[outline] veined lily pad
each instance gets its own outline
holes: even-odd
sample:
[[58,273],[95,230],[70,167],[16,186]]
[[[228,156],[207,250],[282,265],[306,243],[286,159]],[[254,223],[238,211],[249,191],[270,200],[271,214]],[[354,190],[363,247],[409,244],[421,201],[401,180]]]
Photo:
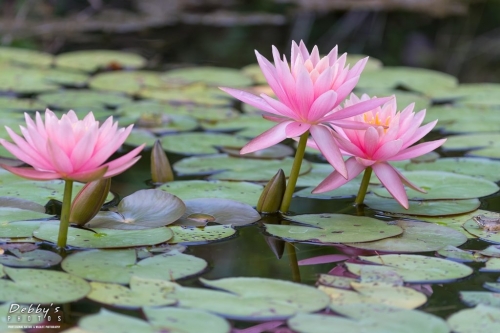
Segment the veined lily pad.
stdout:
[[[431,171],[409,171],[403,173],[408,179],[427,191],[427,193],[421,193],[411,189],[407,189],[408,198],[411,200],[425,200],[448,199],[468,199],[486,196],[494,193],[499,190],[498,186],[494,183],[484,179],[447,172]],[[385,188],[373,189],[375,194],[384,197],[392,197]]]
[[467,241],[467,237],[462,233],[447,227],[437,225],[424,222],[398,220],[394,222],[404,230],[400,236],[388,238],[372,242],[345,244],[353,247],[363,249],[387,252],[405,253],[412,252],[420,252],[435,251],[447,245],[459,246],[463,244]]
[[[468,232],[474,235],[487,242],[496,244],[500,244],[500,233],[497,231],[489,231],[484,229],[480,226],[471,218],[463,224],[463,228]],[[499,218],[498,212],[497,214],[491,212],[490,216]]]
[[175,181],[164,184],[157,188],[175,195],[184,200],[199,198],[220,198],[229,199],[245,203],[254,206],[256,205],[263,189],[263,186],[247,182],[212,181],[194,180],[187,180],[185,181]]
[[93,72],[100,69],[117,68],[140,68],[145,66],[146,60],[142,56],[135,54],[109,50],[84,50],[82,51],[76,51],[59,54],[55,60],[55,65],[59,67],[67,68],[89,72]]
[[48,67],[52,64],[54,56],[50,54],[43,52],[27,49],[9,47],[5,47],[1,46],[0,49],[0,61],[7,61],[18,64],[27,65],[37,66],[42,67]]
[[183,134],[168,135],[161,138],[162,145],[167,152],[170,152],[185,155],[194,155],[213,154],[219,151],[214,147],[221,146],[243,146],[247,143],[246,139],[236,137],[231,135],[211,133],[181,133]]
[[451,315],[447,320],[448,324],[453,331],[457,333],[476,333],[479,327],[481,332],[494,333],[500,331],[500,309],[480,304],[472,309],[464,309]]
[[197,274],[205,269],[207,265],[206,261],[191,255],[183,254],[175,250],[165,253],[160,254],[138,261],[136,250],[132,249],[125,249],[121,250],[96,250],[77,252],[72,254],[64,259],[61,266],[66,272],[83,278],[88,280],[124,284],[128,284],[132,276],[143,278],[165,280],[169,281],[178,279]]
[[234,200],[215,198],[201,198],[197,199],[191,199],[184,202],[186,206],[186,210],[183,216],[175,222],[176,225],[191,226],[204,226],[208,223],[215,223],[236,226],[240,226],[250,224],[260,220],[261,216],[252,206]]
[[369,207],[374,210],[391,213],[424,216],[441,216],[461,214],[476,210],[480,206],[480,202],[478,199],[446,200],[409,201],[409,208],[408,210],[403,207],[394,199],[383,198],[376,195],[367,195],[365,198],[364,203]]
[[6,253],[0,254],[0,263],[6,266],[17,267],[25,267],[44,268],[56,265],[63,259],[56,253],[49,251],[37,249],[30,251],[22,252],[17,249],[10,249],[9,252],[13,255],[9,255]]
[[[467,276],[473,273],[472,269],[465,265],[444,259],[417,255],[403,254],[387,254],[376,256],[360,256],[360,259],[373,263],[379,264],[389,268],[394,271],[403,278],[405,282],[414,283],[429,283],[450,282]],[[351,273],[359,275],[364,265],[351,263],[345,263]]]
[[[139,230],[119,230],[99,228],[94,228],[93,231],[76,228],[69,228],[68,233],[67,245],[82,248],[114,248],[153,245],[165,242],[171,238],[174,234],[167,228],[161,227],[155,228]],[[41,224],[39,229],[33,232],[33,236],[37,238],[56,243],[59,227],[57,223]]]
[[318,244],[361,242],[366,242],[394,236],[401,234],[403,229],[395,225],[390,225],[383,221],[368,217],[360,216],[353,216],[338,214],[306,214],[286,217],[288,220],[299,223],[304,225],[281,225],[265,224],[266,230],[271,235],[283,238],[290,241],[299,241]]
[[411,163],[406,165],[405,168],[412,171],[417,170],[426,170],[431,171],[431,170],[451,172],[466,175],[480,177],[495,182],[500,180],[500,176],[497,172],[500,168],[500,161],[497,161],[489,159],[479,158],[462,157],[458,158],[441,158],[433,162],[421,163]]
[[123,92],[131,95],[138,94],[140,91],[149,87],[154,87],[158,88],[167,86],[163,80],[160,77],[159,73],[151,71],[115,71],[113,72],[106,72],[95,75],[90,81],[89,84],[90,88],[99,90]]
[[464,303],[470,306],[475,306],[480,304],[482,305],[491,306],[496,308],[500,308],[500,293],[487,292],[479,291],[460,291],[460,297]]
[[108,211],[99,212],[92,220],[85,225],[88,228],[101,228],[120,229],[124,230],[129,229],[146,229],[159,227],[167,225],[179,219],[184,213],[186,208],[183,202],[176,196],[161,190],[150,189],[148,190],[139,190],[128,196],[123,199],[116,208],[112,208]]
[[63,110],[83,108],[99,110],[108,107],[116,107],[125,103],[130,102],[130,98],[126,96],[118,94],[87,90],[66,90],[55,92],[42,94],[38,96],[38,100],[50,108],[61,109]]
[[248,86],[253,83],[251,79],[244,75],[238,70],[230,68],[204,66],[200,67],[190,67],[177,69],[166,72],[162,77],[165,81],[183,85],[192,83],[201,82],[208,84],[206,85],[221,86],[228,86],[237,87]]
[[86,296],[90,290],[90,285],[84,280],[78,277],[59,271],[24,268],[19,269],[4,267],[4,270],[11,280],[0,279],[0,302],[11,301],[18,303],[38,303],[42,304],[59,303],[64,303],[78,300]]
[[195,245],[204,244],[228,238],[233,236],[237,231],[230,226],[224,225],[206,226],[202,228],[194,227],[177,226],[173,225],[168,227],[174,234],[173,238],[169,240],[169,244],[177,244],[179,243],[184,244]]

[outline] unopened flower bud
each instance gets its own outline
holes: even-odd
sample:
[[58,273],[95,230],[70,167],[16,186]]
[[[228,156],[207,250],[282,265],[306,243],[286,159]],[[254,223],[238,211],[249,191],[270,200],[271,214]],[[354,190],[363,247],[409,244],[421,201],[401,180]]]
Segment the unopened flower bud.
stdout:
[[269,214],[275,213],[279,210],[283,197],[286,187],[286,179],[284,173],[281,168],[272,179],[268,182],[263,191],[258,201],[256,208],[257,211],[262,213]]
[[157,140],[154,145],[151,154],[151,170],[152,182],[155,184],[160,183],[164,183],[169,182],[174,180],[174,175],[169,161],[166,154],[163,149],[161,144],[159,140]]
[[71,208],[69,222],[82,226],[93,218],[99,212],[107,197],[111,186],[111,178],[106,178],[87,183],[80,191],[75,198],[72,204]]

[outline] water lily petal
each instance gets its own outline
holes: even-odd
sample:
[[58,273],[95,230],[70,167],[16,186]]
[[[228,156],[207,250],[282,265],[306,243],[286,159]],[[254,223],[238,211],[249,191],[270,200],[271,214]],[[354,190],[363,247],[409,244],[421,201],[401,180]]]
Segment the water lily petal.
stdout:
[[306,132],[312,126],[309,124],[302,123],[296,122],[292,122],[285,128],[286,135],[288,138],[292,138],[300,136]]
[[389,159],[392,161],[397,161],[409,159],[417,157],[427,153],[434,150],[442,145],[447,139],[441,139],[433,141],[422,143],[405,149],[400,152],[395,156]]
[[313,189],[312,193],[320,193],[332,190],[337,188],[343,185],[358,176],[365,168],[364,166],[358,163],[353,156],[345,161],[346,168],[348,169],[349,176],[346,180],[339,172],[335,171],[328,176],[314,189]]
[[315,125],[310,128],[311,135],[315,141],[319,149],[326,159],[343,177],[347,179],[348,175],[347,171],[342,155],[332,134],[330,129],[325,126],[321,125]]
[[219,88],[235,98],[264,111],[272,113],[277,112],[268,105],[263,99],[250,93],[236,89],[221,87]]
[[381,182],[386,188],[391,195],[405,208],[408,209],[409,205],[407,195],[405,190],[399,173],[392,166],[387,163],[376,163],[371,166],[374,172]]
[[283,121],[270,129],[264,132],[249,142],[240,150],[240,154],[245,154],[249,153],[269,147],[286,139],[286,126],[292,122],[290,121]]
[[331,90],[326,92],[320,96],[315,100],[311,106],[308,117],[308,120],[314,122],[318,120],[322,117],[329,112],[333,110],[337,103],[337,93]]
[[387,97],[383,98],[375,98],[365,101],[360,102],[351,106],[344,108],[326,116],[321,121],[332,121],[340,119],[348,118],[366,112],[375,108],[389,101],[393,97]]
[[403,142],[402,140],[398,139],[396,140],[390,141],[385,143],[380,146],[372,156],[373,160],[377,160],[384,161],[397,154],[400,150],[402,146]]
[[0,164],[1,167],[10,172],[24,178],[36,180],[50,180],[62,178],[60,174],[56,172],[52,172],[40,171],[32,168],[24,167],[14,167],[2,164]]

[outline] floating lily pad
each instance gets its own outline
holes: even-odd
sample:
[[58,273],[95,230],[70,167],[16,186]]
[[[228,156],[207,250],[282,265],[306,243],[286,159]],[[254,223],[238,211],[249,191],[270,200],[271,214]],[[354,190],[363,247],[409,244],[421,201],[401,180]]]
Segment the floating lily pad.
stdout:
[[173,238],[169,240],[169,244],[180,244],[197,245],[204,244],[224,239],[229,238],[235,235],[236,232],[237,231],[230,226],[226,225],[218,225],[214,226],[208,226],[201,228],[196,227],[176,226],[170,226],[169,228],[174,234]]
[[[376,256],[360,256],[360,259],[373,263],[382,265],[389,268],[394,271],[403,278],[405,282],[414,283],[435,283],[450,282],[467,276],[473,273],[473,270],[468,266],[455,262],[439,258],[429,257],[417,255],[405,254],[387,254]],[[350,272],[359,275],[364,265],[352,263],[345,263]]]
[[134,118],[120,116],[119,122],[121,126],[126,126],[131,124],[135,124],[135,130],[145,131],[161,135],[165,134],[181,132],[195,130],[198,126],[198,122],[190,116],[161,114],[145,111],[140,117]]
[[496,245],[493,245],[489,246],[484,250],[477,252],[480,254],[485,256],[492,257],[500,258],[500,246]]
[[[316,186],[306,188],[301,190],[294,193],[293,197],[298,197],[318,199],[324,200],[353,197],[356,196],[359,190],[360,186],[360,182],[356,180],[353,180],[338,188],[330,191],[319,193],[312,193],[315,187],[330,174],[324,176],[320,181],[316,183]],[[299,182],[301,178],[306,178],[307,176],[311,176],[310,180],[316,177],[311,175],[312,171],[302,177],[299,177]]]
[[187,180],[185,181],[175,181],[164,184],[157,188],[175,195],[184,200],[200,198],[218,198],[229,199],[245,203],[255,207],[263,189],[263,186],[257,184],[246,182],[213,181],[193,180]]
[[261,84],[267,84],[267,81],[260,67],[257,63],[253,63],[255,64],[250,64],[245,66],[241,68],[241,72],[246,76],[250,78],[254,83]]
[[229,132],[238,131],[235,135],[246,138],[253,138],[259,135],[272,127],[276,124],[266,119],[259,115],[243,115],[239,117],[234,119],[230,119],[213,122],[202,123],[201,125],[204,130],[212,131],[216,131]]
[[0,263],[6,266],[17,267],[23,267],[44,268],[56,265],[63,259],[56,253],[49,251],[37,249],[31,251],[23,252],[17,249],[10,249],[9,251],[12,255],[6,253],[0,254]]
[[387,252],[405,253],[435,251],[447,245],[458,246],[462,245],[467,241],[467,237],[462,233],[447,227],[437,225],[424,222],[398,220],[394,222],[404,230],[400,236],[388,238],[372,242],[345,244],[353,247],[363,249]]
[[[156,228],[137,230],[119,230],[100,228],[94,228],[93,231],[76,228],[69,228],[68,232],[67,245],[82,248],[114,248],[153,245],[165,242],[171,238],[173,234],[167,227]],[[41,225],[39,229],[33,232],[33,236],[40,239],[56,243],[58,234],[59,227],[58,223],[47,223]]]
[[489,147],[494,147],[498,149],[500,140],[500,134],[496,133],[475,133],[477,134],[457,135],[451,136],[447,138],[447,141],[443,144],[442,148],[446,150],[469,150],[473,149]]
[[326,274],[320,274],[317,283],[324,286],[329,287],[344,289],[351,289],[351,282],[355,282],[359,281],[357,279],[341,276],[332,275]]
[[151,87],[159,88],[167,86],[163,80],[160,77],[159,73],[151,71],[115,71],[111,72],[106,72],[95,75],[90,81],[89,84],[90,88],[99,90],[123,92],[132,95],[137,94],[142,90]]
[[34,50],[18,48],[0,46],[0,61],[6,61],[18,64],[35,66],[44,67],[49,67],[52,63],[54,58],[51,54]]
[[[463,228],[468,232],[478,237],[482,240],[487,242],[496,244],[500,244],[500,233],[495,231],[488,231],[479,226],[472,218],[468,220],[463,224]],[[495,213],[493,213],[492,216],[495,216]],[[496,214],[496,217],[498,217],[498,214]]]
[[183,134],[169,135],[160,138],[165,151],[185,155],[198,155],[218,153],[217,146],[243,146],[247,143],[246,139],[236,137],[231,135],[214,133],[181,133]]
[[252,80],[243,74],[238,70],[230,68],[203,66],[190,67],[171,70],[162,75],[162,79],[166,81],[184,85],[193,83],[202,82],[208,85],[217,86],[226,86],[237,87],[248,86],[252,84]]
[[496,293],[500,293],[500,282],[485,282],[483,285],[484,288],[494,292]]
[[108,211],[99,212],[92,220],[85,225],[88,228],[104,228],[128,230],[132,230],[155,228],[167,225],[179,219],[184,213],[186,208],[183,202],[176,196],[161,190],[150,189],[148,190],[139,190],[121,200],[118,206],[113,208]]
[[500,331],[500,309],[480,304],[472,309],[464,309],[451,315],[447,321],[453,332],[460,333],[476,333],[479,327],[481,332],[486,333],[494,333]]
[[18,238],[31,237],[33,232],[39,228],[42,223],[51,223],[55,221],[37,220],[29,221],[8,222],[6,223],[4,222],[0,224],[0,238]]
[[78,109],[82,108],[90,110],[96,110],[103,109],[107,107],[113,107],[113,108],[125,103],[130,102],[130,98],[119,94],[87,90],[67,90],[42,94],[38,96],[39,102],[44,103],[47,107],[52,108],[65,110],[72,109]]
[[[430,171],[408,171],[403,174],[411,181],[427,191],[427,193],[421,193],[411,189],[406,190],[409,200],[425,200],[448,199],[467,199],[483,197],[497,192],[499,188],[495,183],[484,179],[463,175],[448,172]],[[392,197],[385,188],[379,188],[373,190],[375,194],[384,197]]]
[[148,88],[142,90],[138,92],[139,96],[145,98],[149,98],[172,103],[175,104],[183,104],[203,106],[222,107],[231,105],[231,101],[228,94],[215,87],[206,86],[205,84],[196,83],[186,86],[166,89]]
[[13,67],[9,67],[7,68],[3,67],[0,72],[0,91],[12,92],[22,94],[27,94],[58,90],[59,86],[58,85],[47,80],[45,78],[42,71],[33,69],[24,69]]
[[[233,157],[243,158],[260,159],[282,159],[286,157],[294,154],[295,150],[291,147],[284,144],[276,144],[272,146],[261,150],[250,153],[242,155],[240,153],[241,147],[231,147],[227,146],[221,147],[221,151]],[[299,179],[304,178],[300,177]]]
[[135,147],[145,144],[145,147],[150,148],[154,146],[154,144],[158,139],[158,137],[150,131],[149,131],[145,129],[140,129],[134,128],[129,135],[124,143],[124,144]]
[[390,225],[383,221],[368,217],[360,216],[353,216],[338,214],[307,214],[286,217],[289,220],[303,225],[281,225],[265,224],[266,230],[269,234],[291,241],[299,241],[318,244],[361,242],[366,242],[394,236],[398,235],[402,233],[402,228],[396,225]]
[[[500,113],[498,110],[494,109],[475,107],[440,106],[436,107],[432,107],[426,115],[426,120],[432,121],[436,119],[440,119],[437,126],[441,131],[449,133],[477,133],[498,131],[500,127],[499,123],[500,119]],[[484,119],[490,120],[485,123]]]
[[465,251],[451,245],[448,245],[444,247],[437,251],[437,254],[446,258],[449,260],[451,260],[459,262],[472,262],[477,261],[478,258],[475,256],[473,252],[469,251]]
[[471,306],[482,305],[491,306],[496,308],[500,308],[500,293],[487,292],[481,291],[460,291],[460,298],[466,305]]
[[86,296],[90,290],[90,285],[84,280],[78,277],[59,271],[24,268],[19,269],[4,267],[4,272],[8,275],[11,280],[0,279],[0,302],[11,301],[18,303],[38,303],[42,304],[59,303],[64,303],[78,300]]
[[481,272],[500,272],[500,258],[491,258],[487,260],[485,264],[485,267],[481,268],[480,269]]
[[[334,171],[333,167],[327,163],[311,163],[311,170],[306,174],[302,175],[298,178],[296,186],[298,187],[315,187],[329,175]],[[301,196],[305,196],[307,193],[306,189],[294,193],[295,196]],[[354,181],[351,181],[342,186],[341,188],[348,187]],[[311,195],[311,188],[308,194]],[[302,193],[299,195],[298,192]]]
[[497,161],[489,159],[479,158],[462,157],[458,158],[441,158],[432,162],[422,163],[410,163],[405,166],[406,170],[428,170],[443,171],[450,172],[483,178],[495,182],[500,180],[500,176],[497,171],[500,169],[500,161]]
[[261,215],[251,206],[234,200],[215,198],[200,198],[183,201],[186,206],[186,210],[183,216],[175,222],[176,225],[191,226],[204,226],[208,223],[213,223],[236,226],[241,226],[253,223],[261,219]]
[[406,209],[393,199],[383,198],[376,195],[368,195],[365,197],[364,204],[374,210],[397,214],[403,214],[423,216],[441,216],[461,214],[476,210],[480,205],[480,201],[477,199],[447,200],[409,201],[409,209]]
[[102,69],[117,69],[127,68],[134,69],[144,67],[146,63],[146,59],[141,56],[136,54],[109,50],[84,50],[82,51],[75,51],[59,54],[55,59],[55,65],[59,67],[67,68],[89,72],[93,72]]
[[121,250],[96,250],[77,252],[72,254],[64,259],[61,266],[68,273],[93,281],[128,284],[132,276],[149,279],[174,280],[197,274],[202,271],[207,267],[206,261],[191,255],[183,254],[175,250],[146,258],[142,260],[138,260],[136,250],[132,249],[125,249]]
[[471,151],[466,153],[467,156],[480,157],[485,157],[499,159],[500,157],[500,148],[499,144],[494,146],[490,147]]
[[[34,99],[25,99],[8,97],[4,96],[0,96],[0,108],[2,111],[31,111],[40,110],[40,111],[45,109],[45,105]],[[20,118],[19,124],[23,123],[22,122],[22,118]]]

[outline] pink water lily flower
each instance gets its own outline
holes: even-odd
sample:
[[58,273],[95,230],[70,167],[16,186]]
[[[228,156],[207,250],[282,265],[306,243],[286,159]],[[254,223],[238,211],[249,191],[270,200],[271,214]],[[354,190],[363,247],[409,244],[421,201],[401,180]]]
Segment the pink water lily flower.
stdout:
[[346,178],[347,172],[340,150],[330,133],[329,124],[333,124],[340,127],[358,129],[367,126],[345,119],[367,111],[381,105],[388,100],[387,98],[371,99],[343,108],[336,108],[354,88],[368,59],[359,60],[350,70],[346,62],[346,53],[338,58],[337,47],[333,48],[327,56],[321,58],[316,45],[310,54],[303,42],[298,45],[292,41],[290,66],[285,56],[281,60],[278,50],[273,46],[274,65],[256,51],[256,56],[261,69],[269,85],[278,99],[272,98],[263,93],[259,97],[247,92],[230,88],[220,88],[225,92],[242,101],[264,111],[265,118],[278,124],[256,137],[241,149],[241,154],[249,153],[269,147],[288,138],[295,138],[309,131],[326,159]]
[[[413,145],[433,129],[437,122],[436,120],[420,127],[426,113],[425,109],[417,113],[413,112],[414,104],[410,104],[402,112],[398,112],[395,98],[385,104],[363,114],[352,117],[351,120],[363,122],[371,126],[364,130],[351,130],[334,126],[335,131],[331,133],[335,138],[342,151],[351,157],[347,159],[346,164],[349,174],[348,179],[344,179],[339,172],[335,171],[324,180],[314,189],[312,193],[319,193],[335,189],[353,179],[369,166],[394,198],[404,207],[408,209],[408,199],[403,184],[421,192],[426,192],[412,183],[388,162],[414,158],[427,153],[442,145],[447,139],[437,140]],[[344,104],[352,105],[371,99],[366,94],[359,98],[353,94]]]
[[20,126],[23,138],[7,127],[6,128],[14,144],[0,138],[0,143],[11,153],[20,160],[32,166],[30,167],[13,167],[2,164],[2,167],[19,176],[30,179],[41,180],[60,179],[87,182],[102,178],[112,177],[124,171],[131,166],[140,158],[139,154],[144,145],[138,147],[123,156],[112,161],[106,162],[111,155],[121,146],[130,133],[132,126],[118,129],[118,125],[110,116],[100,127],[92,112],[80,121],[74,111],[70,111],[59,119],[53,112],[47,109],[45,113],[45,122],[37,111],[35,121],[25,113],[26,127]]

